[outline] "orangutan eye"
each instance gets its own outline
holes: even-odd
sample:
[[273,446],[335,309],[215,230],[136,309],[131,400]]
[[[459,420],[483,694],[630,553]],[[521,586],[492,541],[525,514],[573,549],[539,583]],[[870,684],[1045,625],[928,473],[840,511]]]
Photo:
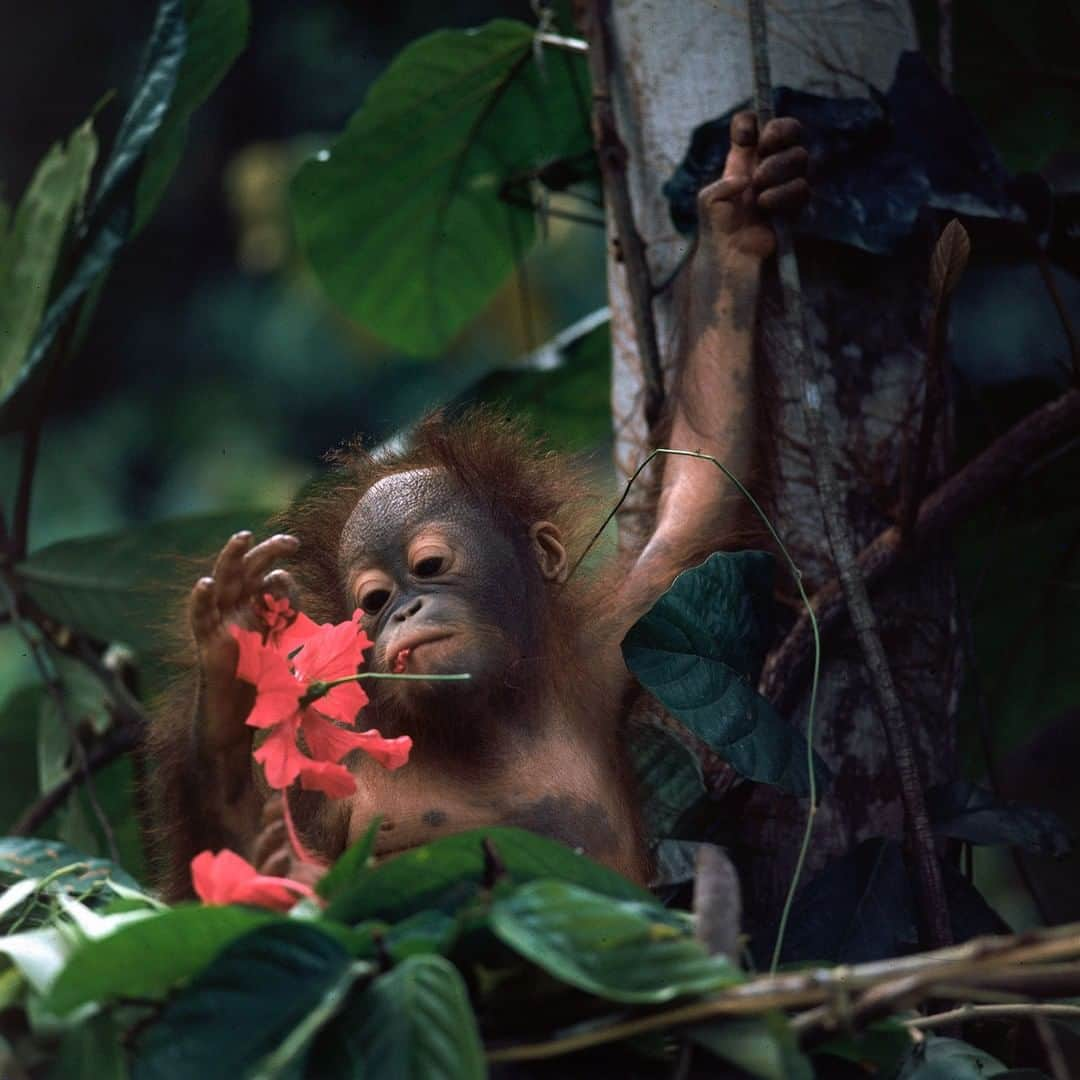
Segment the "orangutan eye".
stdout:
[[433,555],[424,557],[417,562],[413,569],[413,573],[418,577],[425,578],[437,576],[443,571],[446,561],[444,557],[437,555]]
[[368,591],[360,600],[360,606],[364,613],[370,615],[375,615],[384,607],[389,598],[389,590],[380,588]]

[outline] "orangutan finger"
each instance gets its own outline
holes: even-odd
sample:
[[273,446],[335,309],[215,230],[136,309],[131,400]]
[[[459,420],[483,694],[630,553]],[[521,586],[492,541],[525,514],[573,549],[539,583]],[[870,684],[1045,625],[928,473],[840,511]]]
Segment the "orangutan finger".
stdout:
[[293,861],[293,856],[290,848],[286,845],[273,852],[262,862],[255,862],[256,869],[261,873],[269,876],[290,877]]
[[244,554],[250,546],[253,536],[248,530],[234,534],[221,550],[213,570],[213,577],[217,587],[217,602],[222,615],[226,615],[237,604],[243,585],[242,567]]
[[252,862],[257,868],[268,860],[280,849],[288,849],[288,837],[285,822],[280,820],[262,829],[256,839],[252,854]]
[[750,110],[742,110],[732,117],[730,128],[730,136],[732,144],[742,147],[753,147],[757,141],[757,119],[755,113]]
[[757,199],[757,205],[765,212],[787,215],[797,213],[806,205],[810,196],[810,186],[805,178],[800,177],[777,187],[770,188],[760,194]]
[[277,534],[253,547],[243,558],[244,585],[248,592],[252,592],[260,586],[263,577],[274,561],[294,553],[299,546],[299,541],[294,537],[287,534]]
[[757,145],[757,153],[761,160],[791,147],[802,145],[805,141],[803,127],[799,121],[791,117],[781,117],[773,119],[766,124]]
[[262,808],[260,816],[262,823],[264,827],[274,824],[275,822],[284,820],[284,815],[283,796],[279,794],[275,794],[266,800]]
[[214,635],[222,624],[217,602],[214,578],[204,577],[197,581],[191,592],[189,602],[189,618],[192,631],[197,642],[204,642]]
[[768,157],[757,166],[752,177],[753,187],[758,191],[773,187],[778,187],[790,180],[806,175],[809,156],[805,148],[800,146],[795,146]]

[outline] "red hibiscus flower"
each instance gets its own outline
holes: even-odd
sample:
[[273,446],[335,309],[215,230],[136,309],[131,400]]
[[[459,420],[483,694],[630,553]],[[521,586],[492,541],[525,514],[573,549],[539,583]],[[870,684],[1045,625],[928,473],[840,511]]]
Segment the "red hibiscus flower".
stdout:
[[[355,618],[345,623],[317,627],[290,660],[274,647],[264,645],[259,633],[234,627],[229,629],[239,646],[237,677],[256,686],[256,701],[246,723],[270,732],[255,753],[272,788],[284,789],[298,779],[303,787],[341,798],[355,791],[355,782],[348,770],[338,763],[354,749],[362,749],[389,769],[400,767],[407,759],[413,741],[407,736],[385,740],[376,729],[360,732],[339,727],[332,720],[352,724],[369,698],[355,680],[330,687],[315,705],[305,702],[310,686],[353,676],[362,661],[361,652],[371,644]],[[296,741],[301,731],[309,753],[302,752]]]
[[302,612],[295,612],[288,598],[276,599],[271,593],[264,593],[263,598],[263,606],[259,613],[268,628],[267,643],[276,650],[287,656],[299,648],[321,628]]
[[312,887],[288,878],[260,875],[251,864],[231,850],[225,849],[216,854],[208,850],[202,852],[191,861],[191,870],[194,889],[204,903],[214,905],[236,903],[264,907],[279,911],[287,911],[302,897],[313,897]]

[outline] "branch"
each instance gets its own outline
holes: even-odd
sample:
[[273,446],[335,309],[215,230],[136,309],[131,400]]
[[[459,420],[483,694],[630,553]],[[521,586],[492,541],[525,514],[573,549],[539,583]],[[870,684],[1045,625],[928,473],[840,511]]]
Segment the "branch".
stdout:
[[[912,739],[890,670],[863,574],[857,561],[850,522],[846,518],[835,470],[833,447],[823,411],[823,393],[807,323],[798,266],[787,223],[778,220],[774,224],[786,327],[792,354],[803,384],[803,413],[809,437],[811,456],[825,529],[852,622],[880,707],[886,736],[898,775],[907,828],[916,861],[916,881],[923,926],[931,945],[944,945],[951,941],[949,913]],[[764,0],[748,0],[755,104],[760,130],[773,116],[772,89],[766,33]]]
[[908,1028],[921,1029],[945,1026],[956,1023],[985,1019],[1009,1018],[1032,1019],[1036,1016],[1065,1018],[1080,1021],[1080,1005],[1057,1003],[1009,1003],[1005,1004],[965,1004],[953,1009],[927,1016],[911,1018],[901,1022]]
[[652,304],[654,292],[645,255],[645,246],[636,227],[626,170],[627,150],[618,133],[610,88],[610,69],[611,47],[608,14],[610,0],[594,0],[587,5],[586,24],[589,69],[592,85],[592,121],[594,141],[621,256],[625,269],[645,390],[644,415],[650,431],[656,427],[661,414],[664,397],[662,365]]
[[[922,501],[912,532],[912,548],[923,545],[964,518],[971,510],[1019,478],[1031,464],[1072,437],[1080,430],[1080,390],[1072,390],[1025,417]],[[813,644],[809,617],[801,615],[779,647],[768,656],[760,685],[763,694],[781,709],[794,708],[807,671]],[[859,566],[867,582],[874,582],[896,568],[902,559],[899,527],[891,526],[878,535],[858,556]],[[840,583],[834,579],[818,589],[811,601],[821,631],[834,630],[841,622],[846,611]]]

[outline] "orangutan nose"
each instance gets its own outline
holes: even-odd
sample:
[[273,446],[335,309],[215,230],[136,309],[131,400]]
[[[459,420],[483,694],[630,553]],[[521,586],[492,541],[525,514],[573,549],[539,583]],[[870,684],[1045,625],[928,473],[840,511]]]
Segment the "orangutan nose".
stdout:
[[395,621],[402,622],[420,612],[423,605],[423,598],[419,597],[404,606],[394,613],[393,618]]

